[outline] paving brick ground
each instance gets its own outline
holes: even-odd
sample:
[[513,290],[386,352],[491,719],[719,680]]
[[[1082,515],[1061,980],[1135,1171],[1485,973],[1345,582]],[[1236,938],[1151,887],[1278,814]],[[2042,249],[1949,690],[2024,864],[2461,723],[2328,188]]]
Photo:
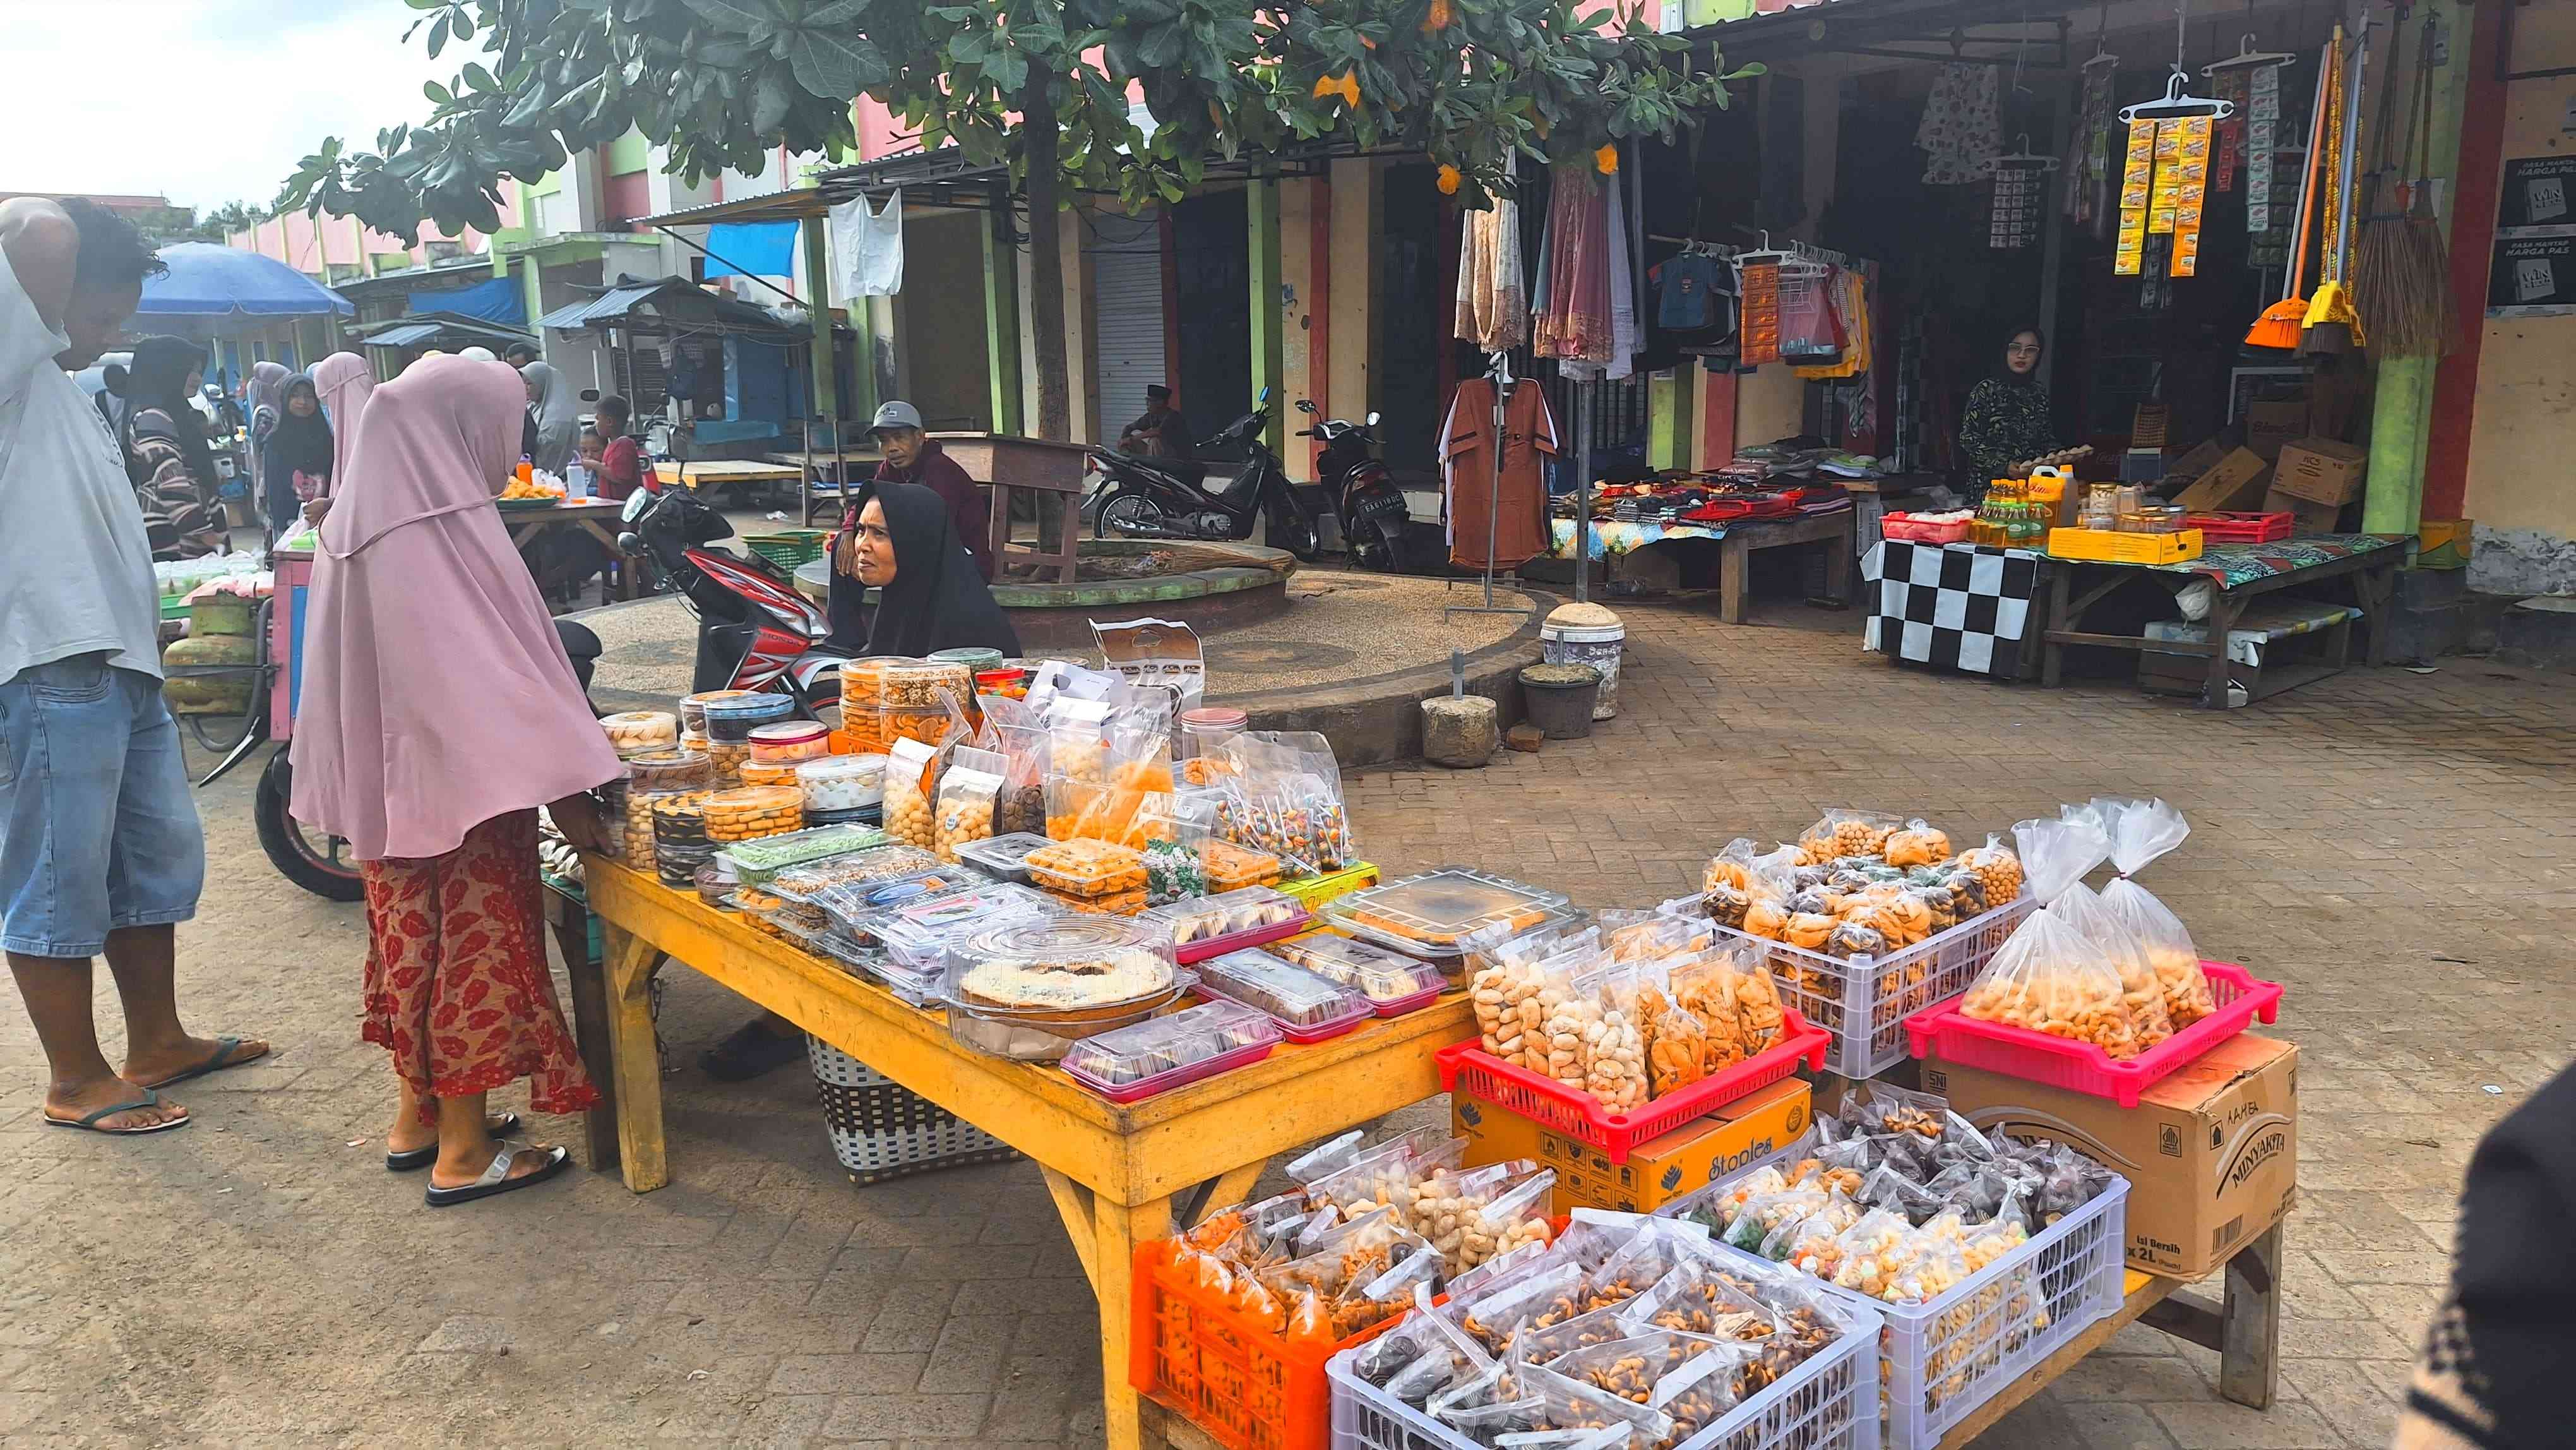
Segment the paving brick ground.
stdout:
[[[356,1042],[357,916],[296,892],[265,866],[250,831],[248,774],[203,793],[215,864],[202,917],[181,932],[183,990],[195,1026],[272,1035],[276,1058],[187,1088],[199,1122],[183,1133],[125,1143],[40,1128],[41,1063],[22,1015],[0,1009],[0,1440],[12,1445],[886,1444],[925,1440],[1081,1446],[1099,1443],[1097,1337],[1088,1294],[1033,1169],[1012,1164],[858,1191],[837,1170],[801,1073],[724,1089],[683,1068],[670,1084],[676,1186],[641,1199],[590,1173],[532,1194],[434,1216],[379,1164],[391,1088],[378,1054]],[[1590,905],[1639,905],[1689,888],[1701,857],[1735,833],[1790,833],[1831,803],[1914,809],[1964,834],[2098,792],[2161,793],[2192,815],[2192,841],[2148,876],[2213,956],[2250,961],[2292,989],[2283,1029],[2304,1051],[2303,1205],[2290,1230],[2281,1402],[2261,1416],[2214,1399],[2215,1358],[2135,1328],[1992,1434],[1996,1447],[2360,1447],[2386,1444],[2393,1394],[2445,1271],[2457,1178],[2479,1131],[2567,1060],[2571,964],[2562,926],[2576,900],[2576,719],[2566,687],[2455,660],[2436,676],[2356,671],[2247,711],[2208,716],[2104,686],[2044,693],[1892,671],[1833,634],[1719,626],[1698,609],[1630,610],[1637,637],[1621,718],[1581,741],[1462,774],[1414,767],[1354,779],[1364,845],[1397,870],[1462,859],[1568,888]],[[744,1011],[694,974],[673,970],[664,1028],[685,1057]]]

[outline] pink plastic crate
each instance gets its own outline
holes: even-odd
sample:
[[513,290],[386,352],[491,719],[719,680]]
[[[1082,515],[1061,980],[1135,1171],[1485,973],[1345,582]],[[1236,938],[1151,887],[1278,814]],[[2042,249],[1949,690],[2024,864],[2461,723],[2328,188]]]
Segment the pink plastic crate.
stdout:
[[2283,990],[2278,984],[2259,981],[2238,965],[2203,961],[2202,969],[2209,982],[2216,1011],[2131,1059],[2115,1060],[2097,1045],[1962,1015],[1956,998],[1905,1020],[1912,1056],[1981,1069],[2112,1100],[2125,1108],[2137,1106],[2143,1090],[2259,1020],[2267,1024],[2276,1021]]
[[1481,1050],[1480,1038],[1444,1048],[1435,1054],[1445,1091],[1464,1091],[1548,1128],[1603,1149],[1614,1164],[1624,1163],[1635,1146],[1691,1122],[1722,1105],[1792,1075],[1802,1064],[1810,1071],[1822,1071],[1831,1036],[1810,1026],[1792,1009],[1783,1008],[1781,1029],[1773,1046],[1744,1061],[1622,1115],[1609,1112],[1591,1095],[1511,1064]]
[[1183,965],[1191,965],[1241,949],[1266,945],[1310,930],[1314,919],[1309,912],[1286,921],[1214,938],[1179,945],[1176,949],[1176,960]]
[[1965,520],[1938,523],[1922,522],[1909,515],[1899,513],[1885,515],[1882,520],[1883,537],[1900,541],[1940,544],[1964,542],[1970,537],[1971,521]]
[[1067,1075],[1089,1091],[1110,1102],[1125,1105],[1264,1060],[1274,1051],[1276,1041],[1251,1043],[1191,1064],[1120,1085],[1107,1084],[1075,1067],[1064,1068]]

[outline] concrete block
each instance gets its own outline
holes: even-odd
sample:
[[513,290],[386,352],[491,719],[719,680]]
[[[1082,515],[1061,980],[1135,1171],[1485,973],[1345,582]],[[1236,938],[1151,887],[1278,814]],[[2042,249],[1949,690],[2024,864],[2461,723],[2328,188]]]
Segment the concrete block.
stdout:
[[2467,571],[2463,569],[2434,569],[2408,568],[2397,571],[2396,603],[2401,610],[2439,608],[2456,603],[2467,592]]
[[1427,699],[1420,702],[1423,758],[1432,763],[1457,768],[1483,767],[1500,743],[1500,711],[1496,701],[1482,696],[1465,695]]
[[2576,670],[2576,597],[2544,596],[2524,600],[2501,615],[2494,658],[2498,663],[2545,671]]

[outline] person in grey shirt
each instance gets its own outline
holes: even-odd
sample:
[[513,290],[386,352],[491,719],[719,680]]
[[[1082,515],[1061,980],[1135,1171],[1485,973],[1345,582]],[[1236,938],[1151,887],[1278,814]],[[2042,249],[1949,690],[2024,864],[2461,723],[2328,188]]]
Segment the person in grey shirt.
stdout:
[[[89,365],[115,341],[160,261],[130,224],[91,202],[19,198],[0,204],[0,464],[0,942],[51,1068],[42,1115],[46,1124],[124,1136],[185,1126],[189,1113],[159,1088],[267,1055],[258,1039],[193,1037],[182,1027],[175,998],[175,923],[193,917],[204,874],[203,839],[173,722],[162,699],[156,586],[145,523],[116,441],[68,372]],[[104,953],[117,984],[127,1025],[124,1066],[112,1070],[97,1043],[92,1007],[92,959]]]

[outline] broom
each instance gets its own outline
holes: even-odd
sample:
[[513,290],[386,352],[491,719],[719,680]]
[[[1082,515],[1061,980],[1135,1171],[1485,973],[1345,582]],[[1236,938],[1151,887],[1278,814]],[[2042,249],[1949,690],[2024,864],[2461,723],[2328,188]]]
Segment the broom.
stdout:
[[2321,250],[2320,269],[2323,280],[2310,302],[2300,346],[2302,353],[2340,354],[2365,344],[2365,329],[2350,297],[2348,264],[2351,256],[2362,81],[2367,66],[2369,23],[2366,18],[2357,41],[2349,73],[2340,87],[2333,118],[2338,156],[2328,203],[2333,209],[2331,234]]
[[[2430,56],[2434,32],[2429,14],[2416,62],[2404,162],[2384,154],[2386,113],[2381,114],[2383,169],[2394,174],[2402,163],[2412,175],[2403,212],[2374,213],[2365,219],[2355,263],[2355,282],[2369,330],[2383,357],[2431,357],[2446,351],[2451,321],[2447,255],[2439,224],[2432,212],[2428,182],[2432,88]],[[2374,209],[2380,198],[2374,181]]]
[[2338,25],[2335,37],[2329,37],[2321,61],[2316,92],[2312,102],[2310,127],[2299,201],[2299,225],[2292,254],[2292,268],[2286,278],[2282,298],[2264,310],[2244,339],[2247,345],[2291,351],[2298,346],[2308,304],[2300,292],[2305,268],[2310,224],[2316,200],[2317,168],[2321,151],[2328,78],[2332,73],[2340,30]]

